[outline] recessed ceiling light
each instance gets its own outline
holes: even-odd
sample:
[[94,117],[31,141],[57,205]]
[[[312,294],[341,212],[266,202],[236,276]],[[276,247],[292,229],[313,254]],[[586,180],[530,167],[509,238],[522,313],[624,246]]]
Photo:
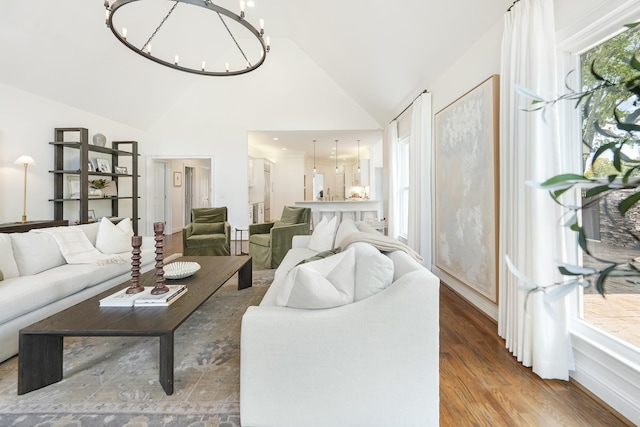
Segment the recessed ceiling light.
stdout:
[[253,7],[255,6],[255,2],[251,0],[248,0],[246,4],[249,7]]
[[285,151],[288,149],[286,147],[282,147],[282,150]]
[[276,141],[280,138],[276,137],[271,138],[275,141]]

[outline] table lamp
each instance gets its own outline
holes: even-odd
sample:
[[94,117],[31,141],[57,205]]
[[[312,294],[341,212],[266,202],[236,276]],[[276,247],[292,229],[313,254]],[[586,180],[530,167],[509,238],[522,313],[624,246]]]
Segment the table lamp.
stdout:
[[29,156],[23,155],[18,158],[14,163],[17,164],[22,164],[24,167],[24,189],[23,204],[23,208],[22,223],[27,223],[26,208],[27,186],[27,170],[28,166],[32,164],[35,165],[36,163],[33,158]]

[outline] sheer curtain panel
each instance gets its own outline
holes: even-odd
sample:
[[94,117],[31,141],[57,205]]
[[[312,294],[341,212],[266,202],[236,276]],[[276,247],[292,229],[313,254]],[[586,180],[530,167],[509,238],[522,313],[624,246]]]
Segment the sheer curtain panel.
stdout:
[[499,285],[499,334],[505,339],[507,347],[517,359],[541,377],[567,380],[573,363],[568,326],[568,298],[554,302],[550,311],[545,306],[542,292],[533,293],[527,299],[527,293],[519,288],[523,284],[508,269],[504,258],[508,256],[519,271],[539,285],[550,285],[560,280],[554,259],[566,259],[565,231],[561,225],[562,212],[546,192],[526,185],[527,180],[541,182],[561,172],[566,172],[566,151],[559,137],[557,114],[550,109],[544,116],[539,112],[527,112],[523,109],[530,107],[532,101],[516,91],[518,85],[546,99],[554,99],[557,95],[557,78],[554,9],[553,0],[520,0],[505,15],[502,45],[501,81],[500,194]]
[[387,183],[387,195],[386,199],[388,203],[387,215],[388,235],[392,237],[397,238],[399,234],[399,202],[397,189],[398,185],[398,128],[397,121],[393,120],[385,129],[384,134],[384,139],[386,147]]
[[431,268],[432,258],[431,226],[432,228],[431,172],[432,152],[433,148],[432,139],[431,93],[423,93],[412,103],[411,132],[409,150],[410,155],[409,172],[408,245],[422,255],[428,268]]

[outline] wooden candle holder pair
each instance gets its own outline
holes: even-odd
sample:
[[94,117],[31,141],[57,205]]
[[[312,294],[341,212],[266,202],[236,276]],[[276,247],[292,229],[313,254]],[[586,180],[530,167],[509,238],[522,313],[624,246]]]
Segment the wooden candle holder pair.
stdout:
[[[165,284],[163,264],[164,244],[164,222],[155,222],[154,226],[156,262],[155,266],[156,272],[155,286],[151,291],[152,296],[168,292],[169,288]],[[132,238],[132,261],[131,284],[125,293],[132,294],[142,292],[145,288],[139,283],[140,275],[140,268],[142,237],[133,235]]]

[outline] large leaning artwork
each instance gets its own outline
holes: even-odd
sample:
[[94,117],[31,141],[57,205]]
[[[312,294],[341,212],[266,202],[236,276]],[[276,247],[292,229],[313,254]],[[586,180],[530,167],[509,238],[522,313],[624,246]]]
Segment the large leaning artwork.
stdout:
[[498,158],[499,76],[494,75],[440,111],[435,116],[435,216],[436,244],[435,259],[436,267],[493,301],[497,303],[497,279],[498,187]]

